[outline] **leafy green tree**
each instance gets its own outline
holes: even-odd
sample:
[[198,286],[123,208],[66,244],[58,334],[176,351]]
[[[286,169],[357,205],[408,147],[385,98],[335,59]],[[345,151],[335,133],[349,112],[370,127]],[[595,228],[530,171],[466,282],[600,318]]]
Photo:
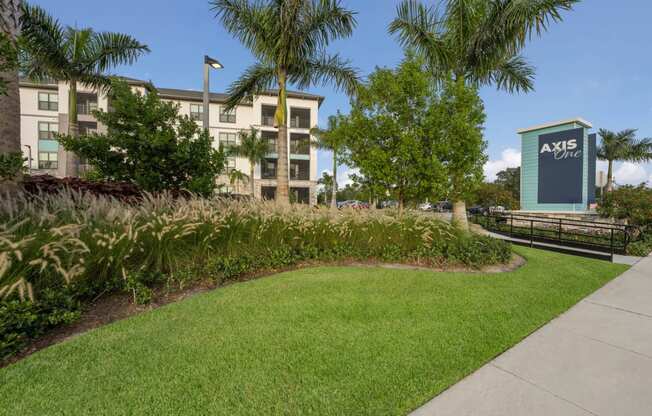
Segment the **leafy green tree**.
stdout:
[[229,174],[229,182],[231,186],[235,186],[235,190],[237,195],[239,193],[239,189],[238,185],[239,183],[254,182],[249,178],[253,178],[253,176],[249,176],[237,169],[233,169]]
[[[444,8],[429,7],[416,0],[404,0],[397,8],[397,16],[389,25],[389,33],[397,35],[404,47],[413,48],[426,58],[431,73],[437,82],[450,81],[472,87],[492,84],[511,93],[520,91],[527,92],[533,89],[534,68],[519,54],[528,39],[545,31],[550,23],[562,20],[561,12],[571,9],[578,0],[447,0]],[[459,198],[479,184],[474,175],[465,175],[476,183],[466,183],[465,177],[452,178],[453,185],[463,187],[452,192]],[[453,217],[461,228],[468,229],[464,199],[454,201]],[[468,139],[463,136],[450,137],[451,142],[464,142]],[[474,141],[478,148],[472,150],[472,154],[480,154],[482,142]],[[458,126],[458,133],[475,130]],[[468,145],[456,147],[462,151],[471,150]],[[467,164],[463,154],[457,158]],[[455,169],[453,174],[462,173],[463,169]]]
[[20,105],[19,82],[17,60],[18,54],[17,41],[20,30],[20,22],[21,0],[0,0],[0,153],[11,153],[17,158],[21,155],[20,132]]
[[[78,82],[105,92],[111,83],[106,74],[110,69],[120,65],[131,64],[144,53],[149,52],[149,48],[128,35],[108,32],[96,32],[89,28],[79,29],[68,26],[64,27],[39,6],[24,4],[21,21],[22,25],[21,62],[22,69],[29,78],[38,79],[50,78],[67,82],[69,86],[68,107],[68,135],[75,137],[79,134],[77,97]],[[77,175],[78,165],[74,158],[68,156],[66,170],[68,174]]]
[[604,160],[608,162],[608,166],[606,192],[611,192],[613,189],[613,161],[646,162],[652,160],[652,139],[648,138],[636,140],[636,129],[628,129],[618,132],[614,132],[604,129],[600,129],[599,134],[601,138],[601,143],[597,150],[597,155],[600,160]]
[[252,198],[255,198],[254,170],[256,165],[268,154],[268,146],[267,141],[260,137],[257,130],[255,128],[251,127],[249,131],[240,133],[240,144],[231,148],[230,154],[246,158],[249,162],[250,168],[249,180],[251,188],[251,194]]
[[350,94],[354,92],[358,81],[357,73],[348,63],[337,55],[328,55],[324,49],[333,40],[350,36],[356,24],[354,13],[342,7],[339,0],[211,0],[212,5],[227,31],[252,51],[258,62],[248,68],[239,79],[230,86],[227,106],[232,106],[276,85],[278,89],[278,100],[274,119],[278,130],[277,151],[278,155],[276,200],[280,203],[289,203],[288,137],[287,128],[287,88],[290,83],[302,89],[315,84],[334,83],[336,87]]
[[501,171],[496,174],[496,179],[494,183],[501,186],[512,194],[513,198],[518,201],[520,200],[520,179],[521,167],[516,167],[514,168],[507,168]]
[[519,203],[514,197],[512,193],[500,184],[494,183],[483,183],[478,187],[470,201],[474,204],[480,205],[484,207],[502,206],[509,210],[518,209]]
[[352,111],[346,126],[345,134],[349,160],[358,169],[376,195],[389,191],[398,202],[400,210],[407,202],[442,193],[442,185],[445,181],[444,168],[440,159],[440,133],[443,122],[437,109],[438,97],[427,73],[423,71],[423,62],[409,53],[396,70],[378,69],[369,76],[369,81],[360,87],[357,95],[352,101]]
[[224,151],[214,149],[210,135],[188,117],[178,115],[178,105],[161,100],[153,87],[145,95],[132,91],[127,83],[118,79],[113,79],[108,97],[112,103],[112,112],[95,111],[94,116],[108,129],[106,134],[95,133],[81,137],[68,135],[58,137],[65,149],[87,159],[99,176],[105,179],[131,181],[148,191],[178,190],[185,189],[208,197],[216,187],[216,177],[224,170],[225,160]]
[[337,170],[340,163],[344,160],[343,155],[346,145],[346,136],[347,132],[346,119],[338,110],[337,115],[328,117],[328,127],[325,129],[313,128],[311,133],[316,137],[312,144],[319,149],[324,150],[331,151],[333,155],[333,168],[330,206],[333,210],[337,208]]
[[629,224],[646,227],[652,227],[652,189],[642,184],[638,186],[625,185],[605,195],[603,203],[599,205],[598,212],[605,217],[628,220]]

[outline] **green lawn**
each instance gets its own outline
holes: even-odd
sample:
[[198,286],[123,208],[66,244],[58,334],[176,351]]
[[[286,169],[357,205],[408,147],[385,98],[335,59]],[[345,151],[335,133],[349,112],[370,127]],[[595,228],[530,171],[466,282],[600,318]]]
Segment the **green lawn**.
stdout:
[[407,413],[482,365],[625,270],[625,266],[525,248],[515,248],[529,263],[516,272],[497,274],[444,273],[376,268],[323,267],[300,270],[223,288],[89,332],[70,341],[48,348],[0,371],[0,414],[5,415],[201,415],[268,415],[277,414],[378,415]]

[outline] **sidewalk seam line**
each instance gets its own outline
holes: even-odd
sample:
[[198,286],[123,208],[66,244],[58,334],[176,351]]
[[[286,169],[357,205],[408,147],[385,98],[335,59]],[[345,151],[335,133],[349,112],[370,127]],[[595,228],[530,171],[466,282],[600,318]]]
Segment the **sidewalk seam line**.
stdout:
[[642,313],[615,306],[602,303],[586,299],[585,298],[585,302],[600,306],[617,310],[641,316],[648,318],[652,318],[652,315],[649,315],[645,313]]
[[558,329],[568,332],[574,335],[606,345],[620,350],[638,355],[648,359],[652,359],[652,356],[633,350],[624,347],[596,338],[577,332],[574,330],[560,326]]
[[598,414],[591,411],[578,404],[555,393],[531,381],[524,378],[513,372],[499,366],[493,362],[491,362],[488,364],[499,370],[511,375],[516,378],[531,385],[536,388],[547,393],[580,409],[590,414],[595,416],[599,416]]

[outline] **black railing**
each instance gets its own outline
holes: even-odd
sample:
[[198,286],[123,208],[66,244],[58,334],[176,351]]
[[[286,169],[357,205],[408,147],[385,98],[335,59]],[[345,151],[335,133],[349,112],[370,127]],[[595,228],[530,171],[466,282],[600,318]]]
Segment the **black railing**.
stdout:
[[626,254],[628,245],[639,233],[638,227],[611,223],[559,218],[540,217],[528,215],[507,213],[493,213],[485,215],[475,215],[471,216],[472,221],[482,226],[489,231],[528,241],[530,246],[533,246],[535,241],[569,247],[581,248],[608,253],[612,261],[614,254]]

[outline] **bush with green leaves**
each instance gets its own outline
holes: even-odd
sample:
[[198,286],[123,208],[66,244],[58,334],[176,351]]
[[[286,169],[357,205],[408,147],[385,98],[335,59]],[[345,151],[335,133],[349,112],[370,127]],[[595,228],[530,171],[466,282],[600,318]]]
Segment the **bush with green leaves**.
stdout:
[[13,180],[21,173],[25,170],[25,159],[21,153],[4,153],[0,155],[0,183]]
[[93,166],[94,178],[117,181],[130,181],[136,183],[141,189],[152,192],[183,189],[209,197],[216,188],[216,178],[225,168],[225,152],[214,148],[211,136],[189,117],[179,115],[178,105],[161,100],[156,90],[151,87],[144,95],[134,91],[125,81],[115,79],[108,94],[112,109],[109,113],[102,110],[93,112],[98,121],[107,127],[107,133],[93,133],[82,137],[62,136],[58,139],[65,149],[85,159]]
[[[195,198],[170,198],[165,194],[146,197],[140,204],[131,204],[105,197],[70,192],[62,194],[16,195],[13,200],[0,202],[0,299],[5,302],[31,302],[38,306],[47,291],[70,293],[74,300],[83,303],[91,301],[101,294],[122,291],[132,296],[135,303],[150,302],[155,287],[183,286],[198,280],[211,280],[217,284],[248,274],[282,269],[305,262],[356,261],[402,262],[428,266],[464,265],[474,267],[505,262],[511,257],[511,248],[506,242],[463,232],[430,215],[416,212],[370,211],[345,210],[337,212],[305,206],[278,206],[274,203]],[[37,313],[37,321],[48,318]]]

